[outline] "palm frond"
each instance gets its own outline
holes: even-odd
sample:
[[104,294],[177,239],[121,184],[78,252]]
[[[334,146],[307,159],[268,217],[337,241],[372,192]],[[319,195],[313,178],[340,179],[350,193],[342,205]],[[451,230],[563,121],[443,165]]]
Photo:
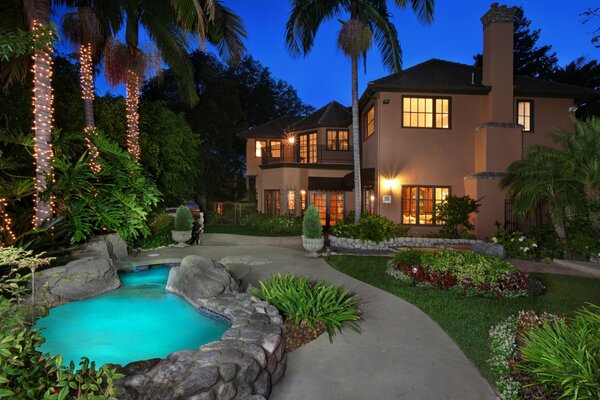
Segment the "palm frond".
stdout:
[[392,15],[388,10],[385,1],[374,4],[364,1],[361,4],[361,9],[364,21],[369,24],[373,32],[375,41],[377,44],[383,63],[388,70],[392,72],[399,72],[402,68],[402,49],[398,38],[398,34],[395,26],[392,21]]
[[396,5],[401,8],[406,8],[409,2],[412,9],[415,13],[420,21],[424,23],[428,24],[432,22],[434,17],[434,6],[435,0],[395,0]]
[[206,37],[209,43],[215,45],[221,57],[233,63],[238,63],[246,50],[243,40],[247,38],[246,31],[241,18],[230,9],[222,5],[219,1],[215,1],[214,17],[209,23]]

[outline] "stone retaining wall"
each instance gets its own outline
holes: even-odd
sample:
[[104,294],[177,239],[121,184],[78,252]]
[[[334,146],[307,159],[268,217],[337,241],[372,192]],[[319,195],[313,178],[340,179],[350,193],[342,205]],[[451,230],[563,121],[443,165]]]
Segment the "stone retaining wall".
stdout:
[[386,240],[378,243],[373,241],[347,238],[330,235],[329,238],[331,248],[358,250],[393,250],[398,247],[438,247],[446,245],[483,243],[481,240],[465,239],[426,238],[418,237],[402,237]]
[[123,400],[144,399],[168,400],[173,399],[206,400],[229,400],[233,399],[256,400],[265,400],[270,395],[272,386],[285,374],[287,357],[284,347],[285,327],[277,309],[270,304],[246,293],[230,292],[206,299],[197,299],[192,302],[194,306],[228,319],[232,326],[222,335],[221,340],[205,344],[197,350],[186,350],[173,353],[163,360],[158,359],[131,363],[121,370],[126,376],[116,384],[125,390],[118,397]]

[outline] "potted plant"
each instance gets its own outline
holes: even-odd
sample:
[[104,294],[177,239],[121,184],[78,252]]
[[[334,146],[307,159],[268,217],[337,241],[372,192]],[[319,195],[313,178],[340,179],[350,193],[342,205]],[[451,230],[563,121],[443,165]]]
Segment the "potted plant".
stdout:
[[193,219],[192,215],[188,207],[184,205],[182,205],[177,208],[175,216],[174,225],[174,229],[170,232],[172,232],[172,237],[174,241],[178,242],[177,246],[182,247],[185,245],[184,243],[190,240],[192,235]]
[[321,250],[324,246],[323,229],[320,221],[320,217],[318,209],[314,205],[310,205],[305,212],[302,224],[303,236],[302,234],[303,247],[310,252],[308,256],[314,257],[318,257],[317,251]]

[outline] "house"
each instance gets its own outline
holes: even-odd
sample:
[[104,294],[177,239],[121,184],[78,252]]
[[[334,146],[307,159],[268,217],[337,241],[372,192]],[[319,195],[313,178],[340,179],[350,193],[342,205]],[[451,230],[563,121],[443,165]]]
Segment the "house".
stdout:
[[[509,164],[521,158],[523,149],[534,144],[553,145],[552,132],[557,129],[570,129],[573,107],[579,100],[599,95],[593,90],[513,74],[513,20],[515,10],[495,3],[483,17],[483,68],[436,59],[432,59],[395,74],[370,82],[360,100],[362,211],[380,214],[394,221],[411,225],[411,235],[423,235],[436,229],[435,208],[449,195],[467,195],[481,201],[480,211],[474,218],[476,237],[486,237],[506,221],[506,192],[497,186]],[[351,110],[333,102],[305,117],[284,117],[241,133],[247,140],[247,175],[255,177],[259,210],[268,213],[300,215],[307,204],[315,204],[320,210],[323,224],[332,225],[350,210],[354,210],[353,197]]]

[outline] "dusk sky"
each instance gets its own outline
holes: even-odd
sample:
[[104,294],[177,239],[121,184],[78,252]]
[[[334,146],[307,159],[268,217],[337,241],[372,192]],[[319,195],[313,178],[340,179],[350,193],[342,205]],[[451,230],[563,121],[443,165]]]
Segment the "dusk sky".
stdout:
[[[328,22],[319,30],[313,50],[306,58],[292,58],[285,48],[284,37],[285,25],[291,8],[289,0],[225,0],[224,4],[236,11],[243,18],[248,34],[246,44],[249,53],[272,71],[273,76],[287,81],[295,87],[302,100],[318,108],[333,99],[346,105],[350,104],[350,61],[336,48],[337,34],[341,24],[336,19]],[[404,54],[402,65],[406,68],[432,58],[436,58],[471,64],[473,55],[482,51],[482,27],[480,18],[488,9],[493,0],[436,0],[434,24],[422,26],[410,9],[402,10],[395,8],[393,1],[389,0]],[[600,51],[591,44],[592,24],[583,25],[580,14],[587,8],[599,4],[595,1],[585,0],[532,0],[517,2],[513,1],[501,2],[510,6],[519,5],[524,7],[526,17],[532,21],[532,29],[542,28],[539,44],[551,44],[562,66],[582,55],[590,59],[599,59]],[[368,82],[389,74],[382,65],[378,52],[375,47],[368,54],[366,75],[361,67],[359,79],[360,91],[364,90]],[[97,84],[98,94],[109,92],[124,95],[124,87],[109,88],[100,75]],[[71,46],[61,43],[58,50],[68,54],[73,51]]]

